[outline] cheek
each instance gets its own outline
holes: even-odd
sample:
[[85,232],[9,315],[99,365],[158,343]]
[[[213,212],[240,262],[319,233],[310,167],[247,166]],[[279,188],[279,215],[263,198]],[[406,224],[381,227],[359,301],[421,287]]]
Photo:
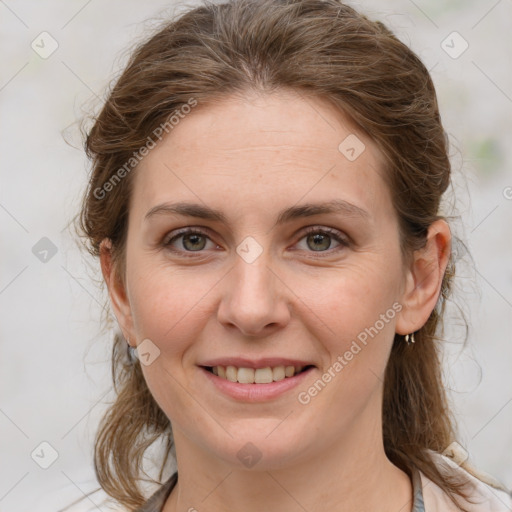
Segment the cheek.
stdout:
[[[401,305],[396,301],[395,284],[389,273],[372,271],[368,265],[357,270],[353,269],[342,279],[335,280],[331,279],[328,288],[329,292],[322,295],[318,293],[314,301],[310,300],[308,305],[312,305],[309,311],[304,306],[302,313],[312,320],[318,326],[313,334],[321,342],[320,349],[324,351],[328,360],[322,369],[322,373],[312,387],[299,390],[302,394],[300,404],[311,403],[314,409],[324,411],[323,422],[341,430],[366,408],[369,403],[379,403],[378,393],[382,386],[386,366],[394,337],[395,319]],[[315,291],[319,292],[321,283],[316,285]]]
[[146,271],[142,270],[134,277],[130,300],[135,328],[140,339],[149,338],[160,343],[167,339],[173,339],[173,347],[179,348],[178,341],[186,328],[189,335],[194,330],[194,326],[200,327],[200,322],[196,321],[202,315],[201,298],[205,296],[213,284],[209,285],[208,279],[192,279],[188,276],[167,268],[163,271],[158,268],[153,268]]
[[353,339],[364,329],[374,325],[379,319],[381,314],[386,314],[391,307],[388,317],[394,317],[395,311],[392,307],[398,296],[398,289],[399,277],[397,268],[390,268],[384,264],[378,264],[370,258],[361,258],[361,262],[348,268],[336,270],[323,278],[316,280],[310,289],[303,288],[304,296],[308,296],[307,304],[315,315],[325,323],[326,331],[334,335],[336,339],[341,340]]
[[185,372],[195,360],[197,356],[197,341],[204,337],[206,326],[215,314],[212,299],[221,279],[225,272],[207,272],[199,266],[179,269],[166,262],[157,261],[153,258],[141,257],[133,258],[131,267],[127,267],[130,283],[130,301],[136,335],[139,342],[146,339],[152,340],[160,351],[158,365],[152,365],[142,369],[151,379],[151,384],[158,387],[160,378],[165,382],[174,380],[165,373],[165,368],[182,381],[190,379],[190,375]]
[[[141,264],[132,274],[130,303],[138,342],[149,339],[158,347],[159,354],[150,365],[141,365],[144,377],[153,397],[168,417],[176,421],[186,429],[193,429],[194,425],[204,420],[204,411],[197,408],[197,403],[194,397],[193,382],[183,368],[183,360],[194,346],[194,341],[199,339],[207,316],[204,310],[204,304],[201,300],[214,283],[210,284],[208,279],[200,279],[192,280],[189,275],[177,272],[168,268],[162,269],[155,265],[145,267]],[[190,391],[183,393],[184,387]]]
[[311,318],[319,318],[321,322],[316,321],[314,337],[321,341],[321,348],[326,354],[328,360],[323,369],[322,382],[326,382],[325,391],[321,382],[316,387],[322,391],[315,395],[316,390],[301,390],[306,392],[305,400],[314,395],[317,406],[321,404],[330,410],[329,415],[334,423],[346,421],[339,415],[341,410],[354,412],[361,409],[381,386],[383,377],[394,337],[396,316],[401,307],[397,300],[398,265],[393,270],[382,260],[367,258],[361,264],[337,273],[339,277],[315,283],[314,293],[310,293],[310,300],[306,302],[311,309],[307,314],[304,306],[304,314]]

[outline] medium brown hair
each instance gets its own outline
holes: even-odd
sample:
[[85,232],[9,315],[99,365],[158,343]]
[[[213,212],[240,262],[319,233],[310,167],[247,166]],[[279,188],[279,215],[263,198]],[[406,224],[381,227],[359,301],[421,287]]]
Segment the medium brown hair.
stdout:
[[[337,0],[236,0],[216,4],[206,0],[165,24],[134,50],[123,72],[109,92],[109,96],[86,137],[85,150],[93,165],[78,224],[90,253],[98,258],[102,239],[112,240],[112,256],[119,280],[125,282],[124,260],[133,171],[127,172],[98,200],[98,193],[168,118],[193,97],[200,106],[234,94],[244,96],[250,89],[264,94],[286,88],[325,99],[350,118],[375,141],[386,160],[385,175],[399,221],[400,239],[404,261],[425,244],[428,228],[438,218],[441,199],[451,182],[447,138],[442,127],[435,90],[429,72],[417,56],[381,23],[373,21]],[[416,344],[410,346],[396,333],[385,376],[383,403],[383,437],[386,456],[410,476],[414,465],[444,490],[457,505],[456,495],[465,496],[462,482],[439,471],[429,451],[441,453],[456,439],[455,423],[449,407],[442,379],[440,349],[442,320],[455,269],[453,256],[443,279],[440,297],[426,324],[415,333]],[[138,507],[146,501],[138,485],[145,452],[157,440],[164,440],[168,448],[162,453],[160,480],[173,443],[171,423],[155,401],[146,384],[138,361],[130,360],[124,337],[115,335],[112,356],[112,374],[117,397],[101,421],[95,440],[95,468],[98,481],[105,492],[127,507]]]

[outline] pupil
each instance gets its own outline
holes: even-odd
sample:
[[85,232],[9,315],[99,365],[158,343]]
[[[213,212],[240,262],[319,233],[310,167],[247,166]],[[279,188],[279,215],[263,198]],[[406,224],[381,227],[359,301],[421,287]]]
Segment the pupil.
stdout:
[[[327,244],[324,244],[324,247],[320,247],[320,249],[327,249],[331,246],[330,245],[329,237],[325,235],[316,233],[318,234],[310,235],[310,240],[311,238],[313,239],[315,244],[318,242],[322,243],[322,240],[327,240]],[[318,244],[317,246],[316,244],[316,248],[319,248]]]
[[192,243],[195,247],[196,248],[192,247],[192,251],[193,250],[202,249],[204,247],[204,243],[203,242],[203,246],[197,247],[197,243],[198,239],[200,239],[203,237],[201,235],[193,234],[189,235],[186,235],[184,239],[184,243],[186,243],[186,241],[190,241],[192,238]]

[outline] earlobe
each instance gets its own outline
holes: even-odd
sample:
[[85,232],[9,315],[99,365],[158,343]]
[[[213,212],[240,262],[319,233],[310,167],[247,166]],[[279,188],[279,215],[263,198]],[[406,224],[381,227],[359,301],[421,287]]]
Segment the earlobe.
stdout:
[[448,223],[444,219],[439,219],[430,225],[425,246],[414,253],[413,261],[407,272],[407,276],[401,302],[402,308],[396,324],[396,332],[403,335],[415,332],[425,324],[436,305],[440,294],[444,275],[449,261],[451,250],[451,235]]
[[102,274],[108,289],[110,300],[114,314],[126,340],[131,340],[135,338],[133,331],[133,325],[130,305],[127,296],[124,284],[117,274],[115,266],[112,259],[112,243],[110,239],[106,238],[100,243],[100,259]]

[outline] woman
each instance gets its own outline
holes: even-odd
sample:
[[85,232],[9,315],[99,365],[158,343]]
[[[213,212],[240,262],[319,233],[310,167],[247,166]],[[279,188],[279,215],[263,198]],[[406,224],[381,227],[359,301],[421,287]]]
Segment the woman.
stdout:
[[[440,375],[441,321],[454,272],[449,225],[440,214],[441,198],[451,182],[448,150],[432,81],[422,62],[381,23],[372,21],[336,0],[235,0],[220,4],[204,3],[168,23],[135,51],[87,136],[86,150],[94,165],[79,220],[91,253],[99,257],[113,311],[123,334],[114,338],[113,375],[118,397],[100,424],[95,447],[95,467],[101,487],[128,510],[176,512],[200,510],[391,511],[511,510],[509,492],[479,475],[466,464]],[[139,488],[145,451],[157,440],[166,442],[159,461],[161,481],[170,455],[175,456],[177,469],[148,500]]]

